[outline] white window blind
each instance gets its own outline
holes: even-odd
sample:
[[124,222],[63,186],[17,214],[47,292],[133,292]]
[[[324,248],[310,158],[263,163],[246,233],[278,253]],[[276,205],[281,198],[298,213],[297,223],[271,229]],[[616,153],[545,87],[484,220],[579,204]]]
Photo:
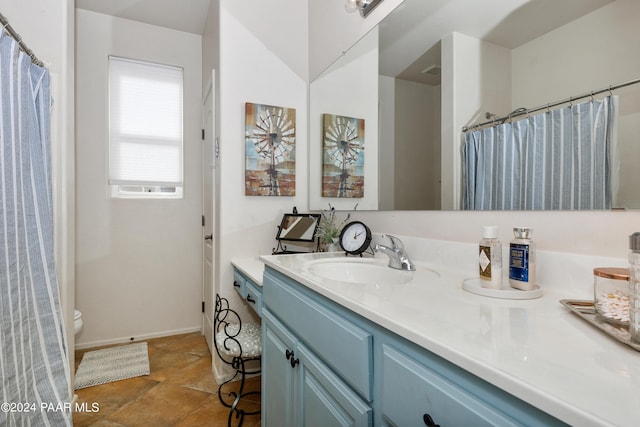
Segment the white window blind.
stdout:
[[181,68],[173,67],[109,56],[109,185],[114,186],[135,186],[182,187],[183,177],[183,74]]

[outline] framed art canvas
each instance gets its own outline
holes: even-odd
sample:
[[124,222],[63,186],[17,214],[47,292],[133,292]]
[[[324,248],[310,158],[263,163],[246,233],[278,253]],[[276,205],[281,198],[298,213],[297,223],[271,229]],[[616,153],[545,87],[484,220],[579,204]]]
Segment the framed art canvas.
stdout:
[[323,156],[322,179],[322,197],[362,198],[364,194],[364,140],[365,120],[361,119],[330,114],[323,114]]
[[253,196],[295,196],[295,162],[296,126],[295,109],[283,107],[250,103],[245,103],[245,194]]

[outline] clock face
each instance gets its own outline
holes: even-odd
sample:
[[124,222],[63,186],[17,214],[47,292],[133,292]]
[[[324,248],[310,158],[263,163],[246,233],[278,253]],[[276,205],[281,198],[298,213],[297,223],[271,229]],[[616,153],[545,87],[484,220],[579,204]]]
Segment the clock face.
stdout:
[[362,253],[368,248],[371,241],[371,233],[369,228],[363,223],[358,221],[354,221],[346,225],[343,229],[340,236],[340,245],[344,251],[350,254],[357,255]]

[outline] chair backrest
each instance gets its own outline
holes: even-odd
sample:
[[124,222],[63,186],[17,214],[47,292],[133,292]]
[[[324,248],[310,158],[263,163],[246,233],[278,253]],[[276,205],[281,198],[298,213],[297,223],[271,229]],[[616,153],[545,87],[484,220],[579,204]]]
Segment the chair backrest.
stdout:
[[217,353],[222,361],[235,367],[239,360],[243,358],[243,353],[241,341],[239,337],[242,330],[242,321],[237,312],[230,308],[228,300],[216,294],[216,303],[214,317],[214,344]]

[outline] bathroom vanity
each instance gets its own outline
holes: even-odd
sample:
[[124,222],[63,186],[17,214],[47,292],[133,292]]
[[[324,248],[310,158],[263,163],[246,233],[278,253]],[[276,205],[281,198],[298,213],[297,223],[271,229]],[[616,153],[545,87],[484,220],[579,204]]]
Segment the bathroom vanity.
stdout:
[[290,426],[305,425],[348,425],[359,426],[382,425],[421,425],[428,416],[437,424],[454,426],[531,425],[547,426],[561,424],[545,414],[465,372],[431,353],[355,314],[273,269],[267,268],[264,278],[264,296],[266,307],[263,316],[263,359],[265,390],[263,397],[263,411],[266,425]]
[[[416,272],[385,273],[386,258],[359,259],[335,253],[260,257],[265,264],[260,300],[263,325],[263,426],[329,425],[380,426],[431,425],[451,426],[468,425],[581,425],[638,425],[636,409],[640,404],[640,354],[587,326],[558,302],[562,298],[575,297],[573,289],[546,288],[543,297],[530,300],[507,300],[485,297],[464,291],[461,286],[469,271],[450,269],[445,264],[431,265],[418,261]],[[343,268],[341,281],[331,277],[331,271]],[[383,279],[371,279],[370,271]]]
[[262,313],[262,280],[264,269],[264,264],[256,259],[242,259],[233,261],[234,269],[234,276],[233,287],[243,300],[261,317]]

